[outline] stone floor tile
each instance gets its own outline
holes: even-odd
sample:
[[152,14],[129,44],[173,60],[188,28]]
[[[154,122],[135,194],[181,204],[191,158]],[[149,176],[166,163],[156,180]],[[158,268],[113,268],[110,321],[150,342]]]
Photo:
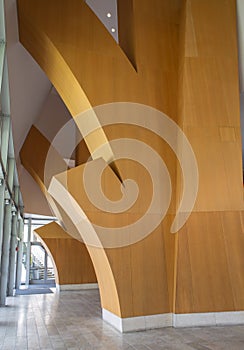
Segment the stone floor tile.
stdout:
[[100,301],[98,292],[94,290],[86,291],[65,292],[46,295],[31,295],[11,297],[7,299],[8,306],[0,309],[0,350],[36,350],[40,349],[45,350],[61,349],[76,350],[179,350],[244,350],[244,326],[240,325],[229,327],[210,327],[182,328],[178,329],[168,328],[124,334],[123,335],[107,324],[102,321]]

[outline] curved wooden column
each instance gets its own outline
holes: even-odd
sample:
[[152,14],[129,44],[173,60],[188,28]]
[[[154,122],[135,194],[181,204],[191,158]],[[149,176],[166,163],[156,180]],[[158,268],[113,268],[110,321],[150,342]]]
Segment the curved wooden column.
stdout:
[[[173,264],[171,265],[165,248],[170,246],[169,241],[170,237],[173,250],[173,235],[167,236],[172,219],[169,215],[163,224],[158,227],[142,240],[140,236],[140,231],[136,232],[139,238],[138,242],[134,242],[135,229],[130,234],[130,230],[123,234],[115,231],[122,226],[129,226],[139,217],[143,215],[148,204],[141,198],[128,210],[123,215],[113,214],[99,210],[90,202],[85,186],[78,180],[85,176],[86,166],[94,174],[100,170],[101,166],[105,166],[103,174],[102,185],[105,194],[117,201],[121,196],[119,180],[110,167],[106,166],[104,160],[99,159],[84,165],[79,166],[56,176],[52,181],[50,187],[50,193],[76,225],[77,229],[86,245],[94,263],[100,289],[103,308],[123,318],[160,314],[167,314],[171,312],[169,285],[170,275]],[[114,281],[118,297],[118,305],[111,301],[111,291],[109,296],[109,290],[106,277],[107,273],[105,262],[108,262]],[[139,186],[143,186],[147,178],[146,174],[139,173],[136,179]],[[152,211],[147,221],[153,220],[160,214]],[[106,232],[109,226],[114,233]],[[73,197],[72,202],[70,201],[69,194]],[[109,248],[109,244],[112,247],[117,246],[117,248]],[[127,245],[123,246],[126,241]]]
[[91,263],[90,257],[84,244],[74,239],[63,230],[61,226],[54,222],[49,224],[35,230],[35,232],[41,240],[52,259],[56,270],[55,281],[60,290],[70,289],[95,288],[97,281],[93,266]]
[[[30,174],[40,187],[46,197],[48,202],[54,213],[59,219],[62,224],[65,225],[67,232],[62,229],[62,227],[55,223],[48,224],[42,227],[36,231],[42,240],[53,259],[54,264],[56,267],[56,282],[60,285],[91,284],[96,282],[95,274],[92,262],[88,253],[87,249],[82,241],[80,234],[76,231],[74,226],[68,219],[63,212],[58,210],[58,207],[47,192],[46,187],[54,175],[67,169],[67,166],[59,154],[45,137],[41,133],[34,125],[30,130],[20,152],[21,163]],[[45,172],[46,166],[46,161],[48,153],[52,161],[52,167],[49,167],[49,172]],[[71,236],[66,233],[71,231]]]
[[[99,283],[103,308],[122,318],[165,314],[200,313],[243,310],[244,280],[240,273],[243,262],[243,210],[239,105],[238,88],[235,1],[208,0],[204,1],[156,0],[135,0],[119,6],[120,30],[123,31],[124,7],[132,9],[128,31],[123,32],[120,48],[85,3],[79,0],[59,1],[37,0],[34,6],[32,0],[19,0],[20,40],[46,73],[60,94],[76,121],[85,109],[92,108],[88,119],[79,119],[78,127],[85,135],[90,126],[97,126],[98,130],[85,136],[85,142],[94,160],[86,164],[98,172],[100,162],[104,162],[104,192],[113,201],[121,199],[120,182],[108,165],[115,157],[111,146],[112,140],[129,136],[154,148],[161,158],[165,159],[171,177],[173,193],[170,207],[163,221],[144,239],[134,244],[119,248],[106,248],[95,224],[115,228],[129,224],[143,216],[152,196],[151,182],[144,170],[136,161],[115,161],[121,180],[132,177],[142,190],[134,206],[120,215],[95,208],[88,199],[84,184],[81,180],[86,165],[81,165],[53,178],[51,184],[70,192],[77,205],[77,210],[84,222],[87,232],[68,209],[55,190],[52,194],[60,211],[64,210],[73,223],[74,231],[79,233],[87,246],[93,261]],[[184,227],[175,235],[170,234],[170,227],[181,197],[183,179],[177,158],[164,140],[140,126],[114,125],[102,128],[96,106],[119,101],[141,103],[155,108],[165,113],[181,127],[193,147],[199,167],[199,192],[192,215]],[[90,245],[85,236],[88,231],[97,238],[97,246]],[[81,164],[86,157],[80,148],[77,164]],[[151,124],[150,114],[145,121],[145,126]],[[100,152],[96,150],[103,144],[107,145]],[[159,186],[158,192],[163,194],[163,187]],[[184,151],[178,144],[178,152]],[[131,232],[132,237],[139,232]],[[67,176],[68,185],[64,182]]]
[[[129,101],[141,103],[155,107],[168,114],[177,121],[177,104],[176,100],[178,81],[177,67],[178,57],[178,35],[177,31],[179,19],[180,1],[172,3],[157,1],[155,10],[147,1],[135,1],[133,12],[135,41],[127,44],[126,33],[121,49],[83,1],[73,0],[68,4],[64,1],[55,2],[39,1],[33,6],[32,2],[19,0],[20,40],[44,70],[62,97],[74,118],[87,108],[101,104],[120,101]],[[176,194],[174,193],[168,216],[159,228],[143,241],[129,247],[110,249],[88,247],[96,272],[100,288],[103,308],[121,317],[129,317],[170,313],[173,309],[174,265],[175,253],[175,236],[169,233],[169,227],[172,222],[175,211]],[[176,175],[175,171],[176,157],[165,142],[141,128],[125,126],[125,132],[148,143],[152,142],[162,158],[166,153],[167,163],[172,179],[172,186],[176,189]],[[122,178],[126,178],[127,168],[136,181],[140,177],[146,181],[141,170],[139,174],[135,165],[116,162]],[[141,215],[145,209],[143,203],[150,203],[151,191],[147,193],[140,198],[137,211],[130,213],[130,222]],[[105,141],[93,133],[84,139],[91,153]],[[108,141],[120,137],[121,127],[104,129]],[[116,216],[99,218],[122,226],[129,220],[126,212],[116,223]],[[110,274],[114,280],[114,289],[107,281]],[[110,158],[105,154],[96,154],[96,158],[103,157],[106,161]],[[78,128],[82,131],[88,123],[84,119],[84,124]],[[116,182],[116,193],[120,192],[120,184]],[[78,182],[77,194],[81,193],[80,183]],[[109,181],[116,181],[111,172]],[[87,208],[82,205],[82,209],[87,213]],[[123,30],[123,18],[120,26]],[[134,67],[126,55],[133,61]],[[55,26],[52,18],[56,18]],[[110,297],[113,290],[114,296]],[[116,199],[112,193],[112,199]]]
[[[74,211],[65,194],[61,196],[64,203],[52,194],[54,202],[60,216],[60,220],[65,226],[71,236],[69,242],[78,247],[82,244],[77,241],[85,242],[90,255],[97,275],[103,308],[121,317],[129,317],[166,313],[170,313],[170,296],[168,290],[171,282],[170,278],[173,274],[172,252],[167,252],[165,247],[171,245],[173,250],[174,235],[167,234],[173,218],[169,216],[165,223],[143,241],[130,246],[114,249],[104,249],[99,236],[95,232],[95,240],[99,244],[91,245],[86,241],[86,237],[89,233],[84,226],[83,230],[75,224]],[[59,155],[37,128],[32,127],[25,141],[20,154],[22,163],[44,191],[49,183],[50,178],[68,167],[61,160]],[[118,215],[112,215],[102,212],[90,204],[81,182],[85,165],[64,172],[64,178],[68,173],[69,192],[75,199],[78,195],[78,204],[89,209],[85,211],[91,222],[102,225],[115,226],[130,224],[139,216],[143,215],[150,201],[150,196],[146,201],[141,195],[139,200],[129,213],[122,214],[118,221]],[[66,244],[68,238],[59,225],[54,224],[45,226],[37,231],[53,257],[58,271],[60,284],[65,284],[60,274],[66,274],[68,267],[62,273],[62,267],[58,257],[66,254],[66,250],[61,254],[60,247]],[[121,183],[110,167],[107,167],[104,175],[105,179],[104,185],[105,195],[114,200],[120,199],[121,193]],[[129,168],[124,162],[123,166],[125,177],[138,174],[135,179],[141,189],[147,183],[149,192],[151,192],[150,177],[143,169],[138,173],[138,164],[130,164]],[[44,183],[46,163],[48,153],[52,163],[46,183]],[[97,175],[96,163],[103,162],[101,158],[96,161],[87,163],[94,167],[92,173]],[[152,144],[157,145],[157,136],[151,139]],[[157,282],[155,285],[155,275],[151,274],[151,269],[157,276]],[[67,248],[67,255],[72,254],[72,250]],[[141,290],[141,296],[132,297]],[[152,297],[154,301],[153,306],[149,301]],[[150,278],[150,288],[146,287]],[[80,278],[87,273],[83,271]],[[141,273],[148,270],[147,274]],[[158,215],[156,211],[153,215]],[[81,259],[86,259],[86,255]]]

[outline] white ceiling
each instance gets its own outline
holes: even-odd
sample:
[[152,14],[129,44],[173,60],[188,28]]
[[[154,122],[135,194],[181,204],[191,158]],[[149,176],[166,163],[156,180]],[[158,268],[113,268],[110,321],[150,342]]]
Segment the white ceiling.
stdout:
[[[41,112],[43,104],[49,94],[52,86],[45,74],[30,55],[19,42],[18,35],[17,12],[16,0],[5,0],[6,33],[7,37],[7,50],[9,73],[11,104],[11,111],[13,127],[13,133],[15,148],[15,154],[18,155],[25,138],[31,126],[39,116]],[[105,25],[108,30],[115,40],[118,40],[117,9],[117,0],[86,0],[87,3]],[[111,13],[111,17],[107,17],[107,13]],[[115,27],[115,32],[110,31]]]
[[[118,42],[118,28],[117,7],[117,0],[85,0],[85,1],[101,21],[116,41]],[[109,14],[112,16],[108,17],[108,15]],[[112,32],[113,28],[115,31]]]
[[13,128],[13,134],[16,154],[17,156],[30,127],[34,122],[39,113],[46,98],[51,88],[51,84],[45,74],[40,68],[34,60],[19,42],[18,35],[16,0],[5,0],[6,29],[7,43],[7,53],[9,73],[10,92],[11,104],[11,112]]

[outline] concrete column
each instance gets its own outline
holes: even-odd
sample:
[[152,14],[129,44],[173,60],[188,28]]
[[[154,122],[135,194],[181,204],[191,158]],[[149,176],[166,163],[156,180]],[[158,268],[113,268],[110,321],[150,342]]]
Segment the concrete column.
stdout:
[[16,273],[16,281],[15,288],[18,289],[20,288],[21,283],[22,267],[23,249],[23,241],[24,223],[22,217],[20,220],[19,218],[18,229],[18,236],[20,240],[18,242],[17,262]]
[[47,274],[48,256],[46,251],[45,249],[44,255],[45,253],[44,258],[44,283],[47,283],[47,276],[48,278]]
[[9,188],[12,194],[13,191],[14,181],[15,162],[15,159],[13,158],[8,158],[8,162],[7,175],[7,179]]
[[[9,275],[8,288],[7,295],[9,296],[13,296],[15,283],[16,269],[16,254],[17,234],[18,214],[16,207],[12,207],[12,222],[11,237],[10,246],[9,267]],[[19,186],[15,186],[14,189],[14,200],[17,205],[18,205],[19,199]]]
[[[3,230],[2,253],[1,265],[0,290],[0,304],[1,306],[5,305],[6,301],[7,290],[9,274],[9,269],[10,247],[11,232],[12,220],[12,205],[11,200],[9,192],[5,197],[4,223]],[[8,171],[7,175],[7,179],[10,190],[14,189],[13,188],[13,183],[14,173],[15,161],[13,158],[9,158],[7,162],[7,166],[6,167]],[[3,140],[3,134],[2,136],[2,142]]]
[[[6,44],[0,36],[0,93],[1,95],[2,83],[3,72],[4,64],[5,54],[6,48]],[[0,28],[1,26],[1,21],[0,19]],[[1,32],[1,28],[0,30]],[[1,12],[1,9],[0,11]],[[1,14],[0,15],[1,17]]]
[[1,137],[1,150],[0,148],[1,154],[2,162],[4,169],[5,172],[7,168],[8,156],[8,149],[10,133],[10,116],[4,116],[0,118],[2,119]]
[[11,201],[9,200],[8,204],[5,204],[4,226],[3,232],[4,232],[3,236],[2,249],[1,269],[0,286],[0,306],[5,306],[6,301],[7,287],[8,281],[9,259],[10,240],[11,232],[11,228],[12,216],[11,209],[12,211]]
[[15,279],[16,273],[15,274],[16,264],[16,253],[17,233],[17,222],[18,220],[17,213],[13,212],[15,213],[13,217],[12,218],[12,223],[11,236],[10,247],[9,266],[9,273],[8,288],[7,295],[9,296],[13,296],[14,292]]
[[4,198],[5,186],[5,182],[3,178],[0,178],[0,212],[0,262],[1,264],[2,248],[1,250],[3,238],[3,234],[4,216]]
[[30,268],[31,249],[31,241],[30,243],[31,237],[31,229],[32,221],[30,217],[28,220],[28,233],[27,248],[26,265],[26,286],[30,285],[29,284]]

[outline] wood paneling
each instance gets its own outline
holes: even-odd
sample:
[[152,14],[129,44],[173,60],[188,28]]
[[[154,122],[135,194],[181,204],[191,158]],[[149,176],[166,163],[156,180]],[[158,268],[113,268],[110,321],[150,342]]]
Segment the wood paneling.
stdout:
[[[59,218],[61,222],[65,222],[66,228],[71,231],[71,236],[66,233],[58,224],[54,223],[40,228],[37,232],[44,242],[54,260],[57,270],[59,284],[68,284],[93,283],[95,279],[95,275],[93,265],[86,247],[81,241],[80,234],[75,230],[75,226],[68,219],[64,212],[59,211]],[[26,170],[27,170],[38,184],[51,205],[47,190],[50,180],[55,174],[68,169],[66,164],[56,150],[52,147],[50,143],[41,133],[38,129],[33,126],[30,130],[21,150],[20,155],[21,161]],[[46,161],[49,152],[51,164],[47,165]]]
[[[167,313],[171,311],[168,280],[173,273],[170,263],[172,260],[172,252],[165,253],[170,238],[173,242],[175,236],[171,235],[167,232],[172,219],[169,216],[164,234],[161,225],[148,236],[136,243],[133,243],[134,235],[141,233],[134,231],[128,238],[132,244],[124,247],[102,249],[89,244],[89,239],[94,233],[87,228],[85,232],[80,229],[80,233],[87,246],[95,267],[103,303],[102,305],[110,311],[116,313],[117,303],[111,304],[111,300],[118,298],[119,306],[119,316],[126,317],[148,315],[152,314]],[[79,166],[55,177],[68,191],[80,206],[85,209],[85,213],[89,222],[98,224],[103,227],[112,227],[115,229],[124,225],[128,225],[142,217],[140,209],[135,212],[133,209],[128,209],[121,219],[115,214],[111,214],[101,213],[88,199],[85,186],[82,186],[79,180],[84,177],[84,170],[86,166],[91,166],[95,175],[97,171],[95,165],[101,161],[95,161],[88,164]],[[113,194],[117,192],[120,182],[109,166],[104,170],[104,182],[109,193]],[[122,241],[116,241],[117,233],[108,233],[105,235],[97,227],[96,234],[103,246],[107,245],[109,235],[111,241],[113,238],[115,243],[120,244]],[[75,222],[74,216],[75,210],[71,208],[64,193],[61,193],[61,199],[60,204],[63,208]],[[116,287],[111,299],[111,287],[110,294],[108,294],[108,287],[111,283],[106,271],[108,263],[112,280]],[[155,213],[148,218],[149,221],[154,220],[154,216],[159,214]],[[138,202],[144,201],[141,197]],[[100,250],[100,256],[96,255]],[[55,192],[52,193],[55,199]],[[164,240],[164,235],[168,237]],[[174,247],[171,241],[171,247]]]
[[86,246],[82,243],[74,239],[63,230],[61,226],[54,222],[49,224],[35,230],[35,231],[42,241],[46,249],[47,249],[51,256],[55,265],[57,274],[56,276],[56,281],[59,285],[72,284],[81,284],[96,283],[97,281],[94,269],[88,252]]
[[244,300],[242,291],[244,286],[243,274],[244,262],[243,248],[244,242],[244,233],[241,224],[241,216],[243,216],[243,212],[206,212],[202,213],[194,212],[186,224],[184,229],[179,235],[179,246],[177,282],[176,313],[236,311],[244,309]]
[[194,211],[183,229],[179,233],[176,290],[176,313],[232,311],[244,309],[243,296],[243,286],[244,280],[243,271],[244,263],[243,256],[244,238],[241,220],[243,212],[242,174],[238,78],[238,66],[235,1],[203,1],[192,0],[187,2],[186,9],[186,26],[191,27],[185,33],[185,50],[182,65],[182,107],[180,111],[183,129],[191,143],[198,161],[200,179],[198,196]]
[[[29,0],[19,0],[20,39],[47,74],[59,92],[74,117],[90,105],[94,106],[110,102],[125,101],[139,102],[157,107],[172,117],[176,119],[176,104],[174,98],[177,94],[177,86],[178,38],[177,28],[181,0],[175,0],[170,2],[155,0],[153,6],[147,1],[134,1],[133,9],[134,27],[136,32],[135,45],[137,60],[138,74],[134,69],[123,52],[87,5],[83,2],[78,0],[71,0],[68,7],[64,0],[58,1],[37,1],[34,8]],[[89,102],[86,106],[82,106],[82,93],[78,91],[77,82]],[[55,62],[57,54],[62,55],[63,63]],[[63,76],[67,77],[65,86],[63,86]],[[54,26],[52,18],[56,18]],[[73,75],[71,78],[70,71]]]
[[[189,140],[195,153],[199,168],[199,190],[196,204],[188,222],[178,234],[170,235],[170,226],[182,193],[182,175],[175,156],[166,143],[143,128],[124,125],[107,127],[84,138],[91,154],[98,145],[105,143],[109,146],[101,155],[105,161],[113,160],[113,153],[109,143],[113,139],[130,136],[152,146],[166,161],[172,180],[173,196],[170,208],[163,222],[144,240],[123,248],[105,249],[88,246],[98,279],[103,307],[120,316],[126,317],[164,313],[174,311],[179,313],[242,310],[244,290],[242,274],[243,260],[241,253],[244,247],[243,238],[243,196],[242,179],[236,27],[235,0],[185,0],[136,0],[125,3],[134,10],[129,16],[129,29],[123,32],[124,12],[120,12],[121,47],[117,45],[110,35],[85,3],[79,0],[60,1],[36,0],[19,0],[20,40],[48,75],[75,119],[84,109],[112,102],[129,101],[151,106],[165,113],[182,128]],[[143,215],[152,195],[151,184],[146,172],[134,161],[125,160],[114,162],[123,181],[128,175],[137,181],[142,191],[136,204],[122,215],[115,215],[95,208],[89,201],[81,181],[84,165],[68,171],[68,189],[91,222],[115,228],[133,222]],[[108,166],[102,180],[103,188],[108,197],[114,200],[120,198],[120,180]],[[98,164],[96,160],[87,164],[93,168],[94,184]],[[80,131],[87,129],[86,120],[80,124]],[[96,114],[92,114],[92,122],[100,124]],[[84,160],[81,148],[78,165]],[[65,173],[56,178],[62,182]],[[136,71],[129,61],[128,57],[133,61]],[[158,189],[163,195],[163,186]],[[150,126],[150,115],[147,122]]]
[[134,67],[136,69],[137,69],[136,64],[136,59],[135,54],[136,50],[135,45],[135,31],[134,14],[133,1],[129,0],[118,0],[117,2],[118,12],[119,44],[120,46],[126,54],[131,63]]
[[[147,1],[124,2],[119,7],[121,48],[117,45],[85,3],[78,0],[70,0],[68,7],[65,1],[54,2],[40,1],[33,7],[31,1],[19,1],[20,37],[21,41],[44,70],[62,97],[74,118],[88,106],[120,101],[129,101],[142,103],[155,107],[168,114],[177,121],[177,98],[178,74],[177,70],[178,54],[178,26],[181,1],[173,1],[169,2],[156,0],[153,6]],[[124,316],[128,316],[169,312],[171,307],[174,268],[170,265],[174,260],[175,238],[166,231],[163,237],[160,227],[148,239],[131,247],[106,251],[103,260],[95,263],[95,269],[100,269],[97,273],[104,308]],[[137,180],[142,191],[140,199],[132,209],[130,215],[111,215],[90,210],[90,205],[85,203],[83,193],[80,187],[80,174],[72,169],[72,186],[76,186],[72,192],[92,221],[114,227],[132,222],[143,214],[151,196],[151,186],[143,169],[132,163],[126,166],[125,162],[115,162],[124,179],[127,175]],[[175,187],[175,167],[176,159],[169,147],[160,139],[141,128],[125,128],[125,134],[154,145],[156,149],[166,160],[171,173],[172,183]],[[108,284],[104,285],[103,279],[107,284],[107,278],[103,278],[108,260],[116,286],[115,297],[107,296]],[[117,128],[106,128],[106,136],[108,140],[120,137],[123,127]],[[94,141],[97,145],[104,141],[92,135],[86,139],[89,150],[94,149]],[[134,9],[129,13],[131,26],[125,26],[125,7]],[[121,184],[116,184],[113,191],[105,192],[114,198]],[[110,173],[107,182],[107,188],[115,181]],[[119,298],[120,310],[118,311],[117,300],[111,306],[111,300],[116,300],[116,292]],[[174,212],[175,194],[173,198],[170,211]],[[96,259],[96,248],[93,254],[89,248],[93,260]],[[137,69],[137,73],[129,61],[128,57]],[[52,23],[55,16],[55,27]],[[131,37],[131,32],[135,34],[134,38]],[[170,251],[166,248],[170,243]]]
[[[198,161],[200,177],[199,192],[195,210],[200,211],[243,210],[242,179],[239,97],[238,62],[235,2],[231,0],[223,3],[217,0],[200,2],[196,0],[187,1],[187,14],[186,18],[191,17],[191,30],[185,30],[185,50],[183,64],[183,83],[181,91],[183,100],[183,105],[180,111],[183,129],[192,145]],[[189,42],[195,42],[196,52],[189,54]],[[189,27],[189,20],[186,20],[186,27]]]
[[[21,163],[31,175],[39,185],[45,194],[51,179],[54,175],[67,169],[67,165],[55,149],[45,137],[41,133],[35,126],[32,126],[29,132],[21,149],[20,154]],[[52,161],[52,166],[48,166],[46,163],[48,152]]]

